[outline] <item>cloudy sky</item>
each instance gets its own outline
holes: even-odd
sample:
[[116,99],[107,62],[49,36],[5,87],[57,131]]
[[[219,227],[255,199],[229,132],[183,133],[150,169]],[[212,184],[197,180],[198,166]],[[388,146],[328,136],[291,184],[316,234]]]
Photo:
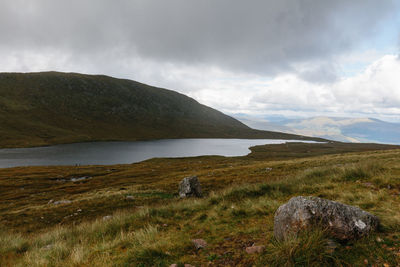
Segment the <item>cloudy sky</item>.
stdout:
[[340,0],[332,1],[310,0],[143,0],[0,0],[0,72],[25,72],[53,70],[107,75],[135,80],[157,86],[172,89],[190,96],[203,103],[230,114],[242,113],[257,116],[273,116],[282,115],[292,117],[326,115],[358,117],[372,117],[400,123],[400,0]]

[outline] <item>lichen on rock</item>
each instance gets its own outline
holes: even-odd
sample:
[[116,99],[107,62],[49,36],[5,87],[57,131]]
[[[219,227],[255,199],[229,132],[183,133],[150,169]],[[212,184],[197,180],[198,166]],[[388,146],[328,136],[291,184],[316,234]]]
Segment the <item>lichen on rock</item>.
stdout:
[[316,197],[307,197],[299,196],[291,198],[286,204],[279,207],[275,214],[274,223],[274,234],[277,240],[284,240],[289,236],[295,234],[304,229],[315,227],[322,227],[332,237],[339,240],[353,240],[367,235],[372,231],[376,230],[379,224],[379,219],[375,216],[357,207],[348,205],[333,201]]
[[192,197],[202,197],[202,192],[200,183],[198,180],[197,176],[191,176],[185,178],[180,182],[179,187],[179,195],[181,198]]

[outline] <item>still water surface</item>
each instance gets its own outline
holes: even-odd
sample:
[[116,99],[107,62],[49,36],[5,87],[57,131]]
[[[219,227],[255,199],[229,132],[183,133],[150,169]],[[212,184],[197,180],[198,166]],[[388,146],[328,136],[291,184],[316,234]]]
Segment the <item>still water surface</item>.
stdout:
[[235,156],[241,156],[246,155],[250,152],[249,147],[257,145],[270,144],[278,144],[288,142],[291,140],[250,139],[167,139],[163,140],[144,141],[126,142],[98,142],[67,144],[43,147],[8,149],[0,149],[0,168],[20,166],[36,166],[59,165],[101,165],[133,163],[156,157],[186,157],[208,155]]

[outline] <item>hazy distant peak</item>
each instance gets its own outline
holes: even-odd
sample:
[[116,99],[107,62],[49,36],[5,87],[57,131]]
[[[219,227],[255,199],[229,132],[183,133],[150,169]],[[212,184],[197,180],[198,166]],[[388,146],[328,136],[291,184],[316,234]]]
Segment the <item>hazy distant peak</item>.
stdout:
[[300,126],[305,125],[308,127],[322,127],[330,125],[339,126],[345,126],[354,124],[358,123],[362,123],[375,122],[369,118],[342,118],[328,117],[320,116],[318,117],[314,117],[307,119],[295,120],[286,125],[289,126],[293,126],[295,125]]
[[392,123],[387,122],[372,118],[353,118],[320,116],[307,118],[283,120],[272,124],[272,123],[266,121],[262,122],[259,118],[252,119],[251,116],[242,116],[239,120],[253,127],[266,130],[278,129],[289,133],[293,133],[301,135],[319,137],[334,140],[348,142],[375,142],[396,144],[400,144],[400,124]]

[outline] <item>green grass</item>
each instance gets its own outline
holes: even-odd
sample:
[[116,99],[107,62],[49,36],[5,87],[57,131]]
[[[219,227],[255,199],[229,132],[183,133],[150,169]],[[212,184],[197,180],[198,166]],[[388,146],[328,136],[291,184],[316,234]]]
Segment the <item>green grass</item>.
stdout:
[[[173,263],[189,263],[196,266],[362,266],[366,263],[377,266],[398,266],[400,262],[399,252],[400,244],[400,150],[389,150],[328,155],[279,160],[257,160],[246,158],[203,157],[184,159],[158,159],[130,165],[80,167],[73,169],[66,167],[13,168],[0,170],[0,181],[9,187],[0,194],[0,218],[2,227],[0,233],[0,266],[168,266]],[[382,222],[379,231],[364,239],[346,243],[337,243],[334,250],[327,247],[328,239],[323,230],[316,228],[282,242],[277,242],[273,236],[273,221],[275,209],[296,195],[314,195],[360,207],[378,216]],[[198,175],[206,196],[200,199],[179,199],[176,193],[179,180],[190,174]],[[85,183],[55,184],[49,177],[83,174],[94,177]],[[244,248],[253,244],[266,246],[262,254],[247,255]],[[71,199],[73,203],[66,205],[48,205],[47,200],[56,196],[65,199]],[[190,241],[197,238],[205,239],[209,246],[197,252]],[[82,210],[78,215],[62,219],[66,215],[74,214],[79,206]],[[110,220],[102,220],[104,215],[113,215]],[[126,201],[126,195],[134,196],[133,200]],[[26,189],[19,190],[24,183]]]

